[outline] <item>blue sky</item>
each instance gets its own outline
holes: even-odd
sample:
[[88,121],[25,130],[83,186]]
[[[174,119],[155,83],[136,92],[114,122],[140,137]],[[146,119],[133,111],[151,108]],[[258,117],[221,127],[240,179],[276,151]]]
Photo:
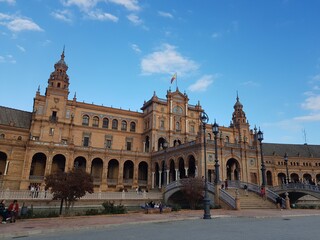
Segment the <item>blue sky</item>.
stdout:
[[176,83],[170,84],[171,76],[177,71],[179,91],[187,93],[191,104],[196,104],[198,100],[209,116],[211,123],[215,118],[220,125],[229,126],[237,92],[252,129],[256,125],[264,132],[265,142],[284,143],[304,143],[306,139],[309,144],[320,144],[320,13],[320,1],[284,0],[154,0],[150,1],[126,0],[0,0],[0,72],[1,90],[0,105],[28,111],[32,110],[33,98],[40,84],[41,94],[44,94],[48,78],[64,47],[70,80],[70,100],[76,92],[77,100],[95,104],[139,111],[144,101],[150,99],[155,91],[158,97],[164,98],[168,89],[176,90]]

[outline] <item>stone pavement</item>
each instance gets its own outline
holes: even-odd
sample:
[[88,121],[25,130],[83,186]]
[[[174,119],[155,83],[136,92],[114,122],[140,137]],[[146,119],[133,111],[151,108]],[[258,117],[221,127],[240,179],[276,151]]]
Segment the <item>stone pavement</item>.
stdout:
[[[146,214],[143,212],[139,212],[116,215],[81,216],[69,217],[48,218],[36,219],[18,219],[16,223],[0,224],[0,239],[10,238],[14,238],[58,231],[73,231],[79,229],[84,229],[105,228],[113,225],[130,224],[138,224],[150,222],[159,222],[176,221],[190,219],[201,219],[203,216],[203,210],[180,210],[182,211],[159,214]],[[236,211],[237,210],[211,209],[211,219],[229,217],[249,217],[256,218],[279,217],[285,218],[290,217],[307,216],[320,215],[320,210],[302,209],[289,210],[269,209],[252,209]],[[202,220],[206,222],[211,220]]]

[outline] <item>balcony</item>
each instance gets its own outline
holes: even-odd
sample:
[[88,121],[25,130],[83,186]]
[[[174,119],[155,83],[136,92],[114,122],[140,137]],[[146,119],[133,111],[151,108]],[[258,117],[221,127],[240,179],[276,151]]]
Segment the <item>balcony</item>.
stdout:
[[58,117],[56,116],[50,116],[49,119],[49,121],[53,123],[58,122]]

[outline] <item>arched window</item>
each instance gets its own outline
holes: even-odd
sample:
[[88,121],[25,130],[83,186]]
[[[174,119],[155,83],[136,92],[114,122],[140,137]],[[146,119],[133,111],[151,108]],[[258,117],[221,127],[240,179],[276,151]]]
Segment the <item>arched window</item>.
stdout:
[[93,116],[93,121],[92,126],[94,127],[98,127],[99,125],[99,119],[96,115],[94,118]]
[[182,131],[180,129],[180,122],[177,121],[176,124],[176,131],[178,132]]
[[102,127],[104,128],[108,128],[109,126],[108,127],[109,123],[109,119],[108,118],[104,118],[103,120],[103,124]]
[[130,125],[130,132],[135,132],[136,130],[136,123],[135,122],[131,122]]
[[124,119],[121,123],[121,129],[122,131],[126,131],[127,129],[127,123]]
[[112,121],[112,129],[118,129],[118,120],[114,119]]
[[84,115],[82,119],[82,125],[88,126],[89,124],[89,116],[88,115]]

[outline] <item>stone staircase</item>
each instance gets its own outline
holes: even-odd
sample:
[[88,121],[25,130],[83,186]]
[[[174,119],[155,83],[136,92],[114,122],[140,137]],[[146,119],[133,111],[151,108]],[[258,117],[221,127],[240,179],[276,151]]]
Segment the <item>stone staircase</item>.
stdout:
[[[268,200],[264,200],[257,194],[253,192],[248,191],[248,196],[246,196],[245,191],[242,189],[238,189],[240,201],[240,205],[241,209],[275,209],[276,207],[276,205],[272,202]],[[227,191],[229,194],[235,198],[236,196],[236,189],[234,188],[229,188]]]

